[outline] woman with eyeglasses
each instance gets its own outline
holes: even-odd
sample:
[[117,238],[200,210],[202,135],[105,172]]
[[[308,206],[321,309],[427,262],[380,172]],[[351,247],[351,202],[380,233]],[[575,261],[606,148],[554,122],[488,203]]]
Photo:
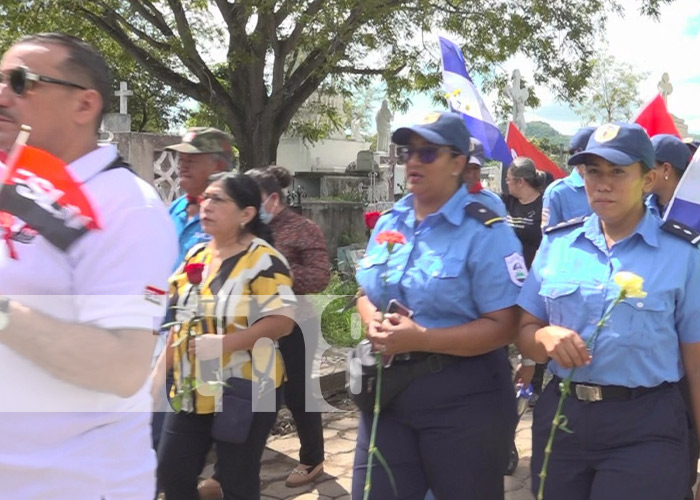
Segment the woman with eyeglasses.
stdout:
[[[515,300],[526,273],[519,242],[502,218],[476,200],[463,186],[462,177],[469,153],[470,134],[459,114],[435,111],[418,124],[396,130],[391,137],[405,166],[409,193],[378,220],[365,255],[358,267],[357,278],[362,290],[357,306],[374,350],[382,353],[389,367],[383,371],[387,381],[400,372],[412,374],[402,382],[406,385],[380,412],[376,443],[392,472],[399,498],[423,500],[429,488],[438,500],[453,499],[495,500],[504,498],[503,479],[517,419],[510,367],[504,347],[512,341],[517,323]],[[361,412],[354,467],[352,499],[362,499],[367,469],[372,413]],[[370,499],[381,500],[396,498],[386,471],[374,460]],[[407,241],[390,249],[376,237],[387,230],[399,231]],[[384,314],[391,299],[401,303],[404,313]]]
[[[158,478],[168,500],[191,500],[197,497],[197,481],[212,443],[216,444],[219,478],[224,499],[260,500],[260,463],[264,446],[275,421],[284,377],[284,366],[275,342],[291,332],[294,325],[290,309],[295,302],[290,271],[285,258],[271,246],[269,229],[260,219],[261,194],[255,181],[247,175],[222,173],[213,175],[203,195],[200,210],[202,229],[212,236],[211,241],[192,247],[184,262],[171,278],[170,303],[180,324],[172,327],[167,349],[158,364],[167,362],[174,370],[174,383],[170,397],[175,412],[167,415],[158,452]],[[202,320],[192,321],[193,315],[201,316]],[[251,403],[259,410],[251,411]]]
[[[547,230],[517,303],[523,310],[518,341],[523,354],[547,365],[554,377],[543,391],[533,414],[531,475],[533,492],[537,493],[554,415],[560,403],[569,433],[558,429],[554,436],[543,492],[545,499],[590,500],[626,499],[645,500],[681,500],[688,491],[688,420],[678,384],[685,371],[693,397],[696,417],[700,412],[700,251],[694,243],[700,236],[672,222],[664,223],[644,205],[644,196],[652,187],[656,176],[654,147],[645,130],[636,124],[618,123],[599,126],[587,143],[586,149],[569,158],[569,165],[585,165],[584,178],[586,192],[593,214],[587,219],[576,219]],[[632,273],[643,279],[642,292],[623,295],[597,334],[599,322],[627,287],[622,272]],[[561,400],[562,381],[572,375],[570,390]]]

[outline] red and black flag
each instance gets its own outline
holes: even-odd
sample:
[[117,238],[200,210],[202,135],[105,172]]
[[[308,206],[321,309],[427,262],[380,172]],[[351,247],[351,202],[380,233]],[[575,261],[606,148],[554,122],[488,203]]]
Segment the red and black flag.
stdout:
[[81,184],[73,178],[63,161],[42,150],[23,144],[16,143],[7,160],[7,164],[0,189],[0,211],[9,213],[21,220],[59,249],[66,251],[73,243],[90,230],[99,228],[99,221],[86,194],[81,188]]

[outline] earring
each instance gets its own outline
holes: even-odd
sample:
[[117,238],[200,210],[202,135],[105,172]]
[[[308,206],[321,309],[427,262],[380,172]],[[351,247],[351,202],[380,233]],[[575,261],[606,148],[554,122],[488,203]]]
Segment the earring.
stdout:
[[664,178],[664,180],[668,180],[669,179],[668,175],[665,175]]
[[241,222],[240,225],[240,229],[242,230],[244,229],[246,224],[243,222]]

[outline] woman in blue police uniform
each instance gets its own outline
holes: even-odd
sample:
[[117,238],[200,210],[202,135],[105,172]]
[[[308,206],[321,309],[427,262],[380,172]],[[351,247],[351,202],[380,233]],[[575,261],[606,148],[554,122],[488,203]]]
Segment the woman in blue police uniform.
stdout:
[[[700,250],[689,242],[693,238],[673,224],[664,224],[645,207],[642,199],[654,183],[654,148],[644,129],[635,124],[608,124],[598,128],[584,151],[570,158],[569,165],[584,164],[586,190],[593,213],[588,219],[570,221],[547,231],[517,303],[524,309],[518,343],[523,352],[540,363],[552,358],[549,367],[554,375],[535,408],[533,427],[532,488],[537,491],[546,442],[559,397],[559,381],[568,376],[572,367],[577,367],[571,393],[562,406],[572,433],[556,432],[545,485],[544,499],[591,500],[617,499],[652,500],[681,500],[687,487],[687,420],[684,405],[677,386],[685,364],[698,415],[700,360]],[[615,308],[592,348],[585,345],[605,311],[620,292],[612,277],[622,270],[642,276],[647,297],[626,299]]]
[[[415,378],[381,411],[377,433],[377,445],[391,469],[401,499],[423,500],[429,487],[438,500],[467,499],[503,499],[503,478],[514,433],[516,414],[510,366],[503,346],[510,343],[517,326],[515,300],[526,273],[519,243],[511,229],[463,187],[461,178],[469,152],[469,133],[459,115],[446,112],[428,114],[423,123],[396,130],[392,137],[405,164],[410,193],[379,219],[356,276],[364,294],[358,299],[358,310],[367,328],[367,335],[376,350],[395,357],[392,365],[413,364],[419,372],[421,365],[430,365],[431,373]],[[352,499],[362,498],[367,466],[371,413],[361,414],[352,486]],[[374,461],[370,499],[387,500],[395,498],[386,472]],[[386,246],[375,241],[377,235],[386,230],[400,231],[408,241],[389,254]],[[390,299],[396,299],[414,312],[412,319],[396,314],[385,316],[381,313]]]

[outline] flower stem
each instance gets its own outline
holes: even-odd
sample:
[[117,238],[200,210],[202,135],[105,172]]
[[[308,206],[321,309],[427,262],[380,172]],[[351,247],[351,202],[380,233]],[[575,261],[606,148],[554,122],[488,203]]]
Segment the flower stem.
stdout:
[[375,361],[377,368],[377,380],[375,392],[375,400],[369,446],[368,451],[368,456],[367,471],[365,481],[363,500],[368,500],[371,489],[371,479],[373,464],[373,458],[377,451],[376,444],[376,436],[380,411],[380,404],[381,388],[383,364],[381,353],[375,353]]
[[[544,458],[542,467],[539,475],[540,479],[537,496],[537,500],[543,500],[544,496],[544,488],[547,475],[547,470],[552,450],[554,438],[558,428],[565,428],[567,421],[566,417],[562,413],[563,404],[566,398],[570,393],[570,386],[577,367],[573,367],[566,378],[560,384],[560,396],[556,412],[553,418],[548,440],[544,450]],[[596,329],[586,343],[587,348],[592,345],[602,329],[609,319],[615,306],[625,298],[625,294],[622,290],[619,295],[610,306],[603,317],[596,325]]]

